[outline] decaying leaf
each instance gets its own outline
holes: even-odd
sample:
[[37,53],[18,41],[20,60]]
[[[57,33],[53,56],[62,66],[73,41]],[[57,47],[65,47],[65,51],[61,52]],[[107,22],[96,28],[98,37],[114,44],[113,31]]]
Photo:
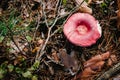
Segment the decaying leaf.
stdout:
[[55,62],[59,62],[59,60],[58,56],[56,52],[53,52],[52,54],[53,60],[54,58]]
[[82,80],[94,80],[91,78],[93,78],[95,74],[96,74],[100,71],[101,71],[105,63],[105,59],[106,60],[110,58],[110,52],[107,52],[100,55],[97,55],[93,57],[84,63],[84,69],[81,73],[77,75],[77,78],[80,78]]
[[88,80],[88,78],[93,77],[91,76],[97,72],[93,71],[90,67],[87,68],[85,68],[81,75],[81,79],[84,80]]
[[39,38],[38,43],[40,45],[44,43],[44,40],[40,39]]
[[32,53],[34,53],[38,51],[39,49],[39,47],[35,47],[32,51]]
[[[87,2],[85,2],[84,0],[75,0],[75,1],[77,5],[80,5],[82,3],[82,5],[80,6],[80,9],[79,9],[80,12],[89,13],[89,14],[92,14],[92,9],[91,8],[89,8]],[[84,2],[83,1],[84,1]],[[82,2],[83,2],[83,3]]]
[[14,61],[14,65],[16,65],[20,63],[24,58],[25,60],[25,57],[23,56],[18,56]]
[[108,64],[108,66],[112,66],[112,64],[117,62],[117,56],[115,55],[111,55],[109,59],[108,60],[107,66]]
[[94,71],[101,71],[102,68],[105,62],[103,61],[99,61],[101,62],[97,62],[96,64],[90,66],[90,68]]
[[84,63],[84,67],[87,67],[93,65],[98,62],[101,61],[102,61],[109,58],[110,57],[110,53],[108,52],[105,53],[100,55],[97,55],[93,57],[89,60]]

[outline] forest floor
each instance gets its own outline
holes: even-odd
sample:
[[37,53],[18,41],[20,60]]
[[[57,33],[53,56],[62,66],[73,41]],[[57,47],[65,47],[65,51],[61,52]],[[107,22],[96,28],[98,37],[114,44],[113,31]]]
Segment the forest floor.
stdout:
[[[120,56],[119,58],[120,52],[120,36],[119,17],[117,13],[119,12],[119,0],[105,0],[85,0],[86,2],[79,0],[22,0],[0,0],[0,80],[120,80]],[[70,16],[76,13],[82,13],[80,12],[90,14],[95,17],[98,21],[102,29],[102,34],[100,38],[96,42],[96,43],[88,47],[78,46],[71,43],[66,37],[63,32],[64,25]],[[83,8],[80,6],[85,3]]]

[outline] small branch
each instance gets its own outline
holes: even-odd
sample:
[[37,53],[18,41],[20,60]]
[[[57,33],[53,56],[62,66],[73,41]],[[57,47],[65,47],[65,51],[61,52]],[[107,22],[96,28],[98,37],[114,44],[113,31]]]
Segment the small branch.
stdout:
[[[79,10],[79,7],[83,4],[84,0],[83,0],[81,4],[75,7],[67,14],[61,17],[60,19],[64,17],[68,16],[66,20],[64,22],[62,26],[63,26],[72,14]],[[64,27],[61,27],[59,28],[52,33],[51,36],[51,37],[61,29]]]
[[38,14],[37,25],[35,31],[33,38],[33,42],[35,40],[36,34],[40,24],[40,16],[38,12]]
[[[53,23],[52,26],[51,25],[48,29],[48,33],[47,38],[44,44],[41,49],[38,50],[36,57],[37,60],[41,60],[41,57],[44,55],[45,51],[44,50],[48,42],[50,37],[51,37],[51,35],[55,34],[56,30],[55,32],[52,33],[54,34],[51,34],[51,31],[54,26],[59,18],[58,19],[59,15],[57,15],[56,18]],[[64,25],[64,24],[73,13],[77,11],[84,1],[81,3],[81,4],[71,10],[69,15],[68,16],[68,17],[65,22],[64,22],[62,26]],[[60,8],[60,5],[59,7],[57,11],[57,14],[59,12]],[[61,6],[61,2],[63,1],[59,0],[59,2]],[[61,29],[60,27],[59,29]],[[58,4],[57,3],[57,5],[58,5]],[[46,23],[47,23],[47,22],[46,21]],[[47,26],[47,25],[46,24],[46,26]]]
[[47,28],[49,28],[46,15],[45,10],[45,2],[44,4],[41,0],[42,6],[43,7],[42,10],[43,14],[45,19],[45,21]]
[[95,80],[107,80],[111,78],[109,77],[112,77],[116,74],[120,73],[120,63],[117,64],[107,71]]
[[[55,11],[57,11],[56,14],[56,16],[59,11],[60,9],[59,3],[61,6],[61,4],[60,0],[58,0],[56,4]],[[59,10],[57,10],[58,8],[59,6]]]
[[[59,16],[56,16],[56,17],[53,24],[48,28],[48,34],[45,42],[41,49],[38,50],[36,57],[37,60],[41,60],[41,58],[44,54],[45,53],[44,50],[50,38],[52,28],[53,28],[57,21]],[[61,4],[61,0],[59,0],[60,6]],[[59,6],[58,10],[59,12],[60,8]],[[58,4],[57,3],[57,5],[58,5]],[[46,23],[47,23],[47,22],[46,21]],[[46,24],[46,26],[47,26],[47,25]]]

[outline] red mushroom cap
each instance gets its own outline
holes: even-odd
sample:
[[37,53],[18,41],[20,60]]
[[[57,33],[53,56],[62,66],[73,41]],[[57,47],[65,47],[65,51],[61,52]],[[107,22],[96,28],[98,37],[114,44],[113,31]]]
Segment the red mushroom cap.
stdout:
[[74,44],[80,46],[89,46],[95,43],[96,43],[97,39],[101,37],[101,29],[100,25],[99,25],[97,20],[95,20],[95,18],[89,14],[85,13],[76,13],[72,15],[67,21],[64,26],[64,27],[63,31],[68,40]]

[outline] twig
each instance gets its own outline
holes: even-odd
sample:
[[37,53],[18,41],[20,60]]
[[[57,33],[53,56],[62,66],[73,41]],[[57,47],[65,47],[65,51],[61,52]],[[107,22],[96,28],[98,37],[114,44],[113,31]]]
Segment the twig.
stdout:
[[38,14],[37,25],[35,31],[33,38],[33,42],[35,40],[36,34],[40,24],[40,17],[38,12]]
[[[68,14],[64,15],[64,17],[69,16],[67,18],[62,25],[63,26],[72,14],[79,10],[79,7],[83,4],[84,0],[82,2],[82,3],[72,9]],[[51,37],[61,29],[64,27],[61,27],[59,28],[52,33],[51,36]]]
[[117,63],[117,64],[107,71],[98,78],[95,80],[107,80],[111,77],[112,77],[116,74],[120,73],[120,63]]
[[[46,46],[48,41],[50,40],[48,39],[52,36],[51,35],[53,36],[55,33],[56,32],[58,31],[53,32],[53,34],[51,34],[51,31],[54,26],[59,18],[58,19],[59,15],[58,15],[53,23],[51,27],[48,28],[48,33],[47,38],[44,44],[41,49],[38,50],[36,57],[37,60],[41,60],[41,58],[44,54],[45,53],[44,50]],[[68,16],[68,17],[64,23],[63,22],[63,26],[64,24],[73,13],[77,11],[84,1],[82,1],[82,3],[76,7],[71,10],[69,15]],[[61,4],[61,0],[59,0],[60,6]],[[60,8],[59,6],[58,11],[59,13]],[[58,4],[57,3],[57,5],[58,5]],[[46,26],[47,26],[47,25],[46,24]],[[61,28],[60,27],[60,29],[61,29]],[[39,54],[40,54],[40,55],[39,56]]]
[[[58,13],[60,9],[59,4],[59,2],[61,6],[60,0],[58,1],[57,1],[55,9],[56,13],[57,16],[57,12]],[[58,8],[59,6],[59,10],[57,10]]]
[[[38,50],[36,57],[37,60],[41,60],[41,58],[44,54],[45,53],[44,50],[50,38],[52,28],[53,28],[56,23],[58,19],[59,15],[57,15],[55,19],[53,24],[48,28],[48,34],[45,42],[41,49]],[[59,0],[60,5],[61,4],[61,0]],[[58,12],[60,8],[61,7],[59,7]],[[58,4],[57,3],[57,5],[58,5]],[[47,22],[46,21],[46,23],[47,23]],[[47,25],[46,24],[46,26],[47,26]]]
[[49,28],[46,15],[45,10],[45,3],[44,3],[41,1],[43,9],[42,10],[45,20],[45,21],[47,28]]

